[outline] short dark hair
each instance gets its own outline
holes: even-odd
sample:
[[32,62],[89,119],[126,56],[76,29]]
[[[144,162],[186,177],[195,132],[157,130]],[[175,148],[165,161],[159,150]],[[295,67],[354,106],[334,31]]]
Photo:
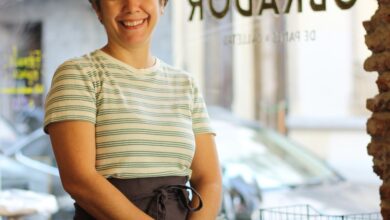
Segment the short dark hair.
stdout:
[[[91,4],[95,4],[98,8],[100,4],[99,5],[100,0],[88,0]],[[168,0],[161,0],[159,1],[163,2],[164,6],[166,6],[168,2]]]

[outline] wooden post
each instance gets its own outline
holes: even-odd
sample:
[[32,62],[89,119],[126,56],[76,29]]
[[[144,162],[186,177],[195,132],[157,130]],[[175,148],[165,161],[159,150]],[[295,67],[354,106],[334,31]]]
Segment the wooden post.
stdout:
[[364,69],[367,71],[377,72],[378,76],[377,83],[379,94],[374,97],[367,100],[366,107],[373,113],[367,122],[367,131],[371,136],[371,142],[367,145],[368,154],[373,156],[373,171],[379,176],[383,182],[380,188],[381,208],[381,213],[384,220],[390,220],[390,0],[378,0],[378,9],[369,21],[362,22],[367,33],[365,40],[367,47],[372,51],[372,55],[365,60]]

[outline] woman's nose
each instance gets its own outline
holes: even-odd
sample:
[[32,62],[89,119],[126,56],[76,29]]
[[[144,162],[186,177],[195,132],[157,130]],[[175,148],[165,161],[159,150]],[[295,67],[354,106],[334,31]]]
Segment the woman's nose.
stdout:
[[142,0],[122,0],[124,4],[123,5],[123,10],[127,13],[133,14],[134,13],[140,12],[140,7]]

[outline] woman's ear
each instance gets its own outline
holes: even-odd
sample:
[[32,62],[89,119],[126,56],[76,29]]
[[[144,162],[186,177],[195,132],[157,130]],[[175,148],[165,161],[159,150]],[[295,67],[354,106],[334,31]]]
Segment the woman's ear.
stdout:
[[163,15],[165,11],[165,6],[166,6],[165,2],[167,1],[163,0],[160,0],[160,5],[159,3],[160,7],[160,15]]
[[100,7],[98,6],[94,3],[93,6],[93,8],[95,12],[97,17],[101,24],[102,23],[103,24],[102,20],[102,16]]
[[165,10],[165,8],[162,4],[160,7],[160,15],[163,15]]

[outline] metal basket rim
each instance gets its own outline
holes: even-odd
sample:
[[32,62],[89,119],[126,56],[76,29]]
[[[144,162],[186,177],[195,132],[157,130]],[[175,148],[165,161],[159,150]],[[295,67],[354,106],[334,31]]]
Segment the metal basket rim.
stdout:
[[[381,216],[381,214],[378,210],[378,212],[354,213],[355,214],[334,215],[330,215],[326,214],[320,212],[310,205],[306,204],[299,204],[297,205],[281,206],[262,208],[259,210],[261,215],[265,213],[279,214],[282,215],[295,216],[316,217],[323,217],[342,218],[340,219],[349,218],[362,218],[374,216]],[[289,210],[281,210],[284,209],[291,209],[294,208],[298,208],[307,209],[305,213],[294,213],[294,209],[293,211]]]

